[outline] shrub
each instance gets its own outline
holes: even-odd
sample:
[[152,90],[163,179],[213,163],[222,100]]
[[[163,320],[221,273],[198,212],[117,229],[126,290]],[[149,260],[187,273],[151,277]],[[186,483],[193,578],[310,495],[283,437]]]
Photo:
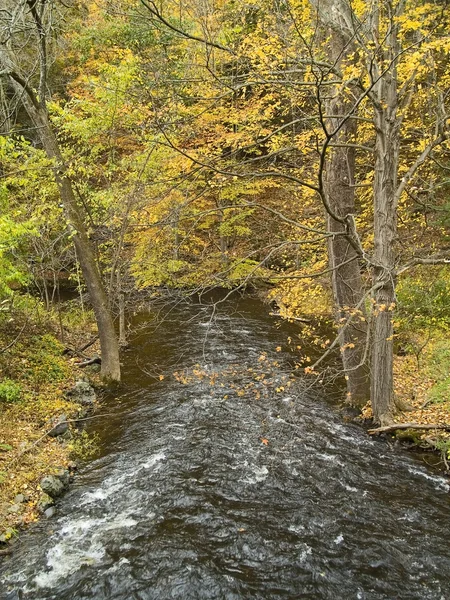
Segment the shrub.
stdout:
[[14,403],[20,401],[22,394],[22,390],[21,385],[10,379],[5,379],[0,382],[0,402],[10,403]]

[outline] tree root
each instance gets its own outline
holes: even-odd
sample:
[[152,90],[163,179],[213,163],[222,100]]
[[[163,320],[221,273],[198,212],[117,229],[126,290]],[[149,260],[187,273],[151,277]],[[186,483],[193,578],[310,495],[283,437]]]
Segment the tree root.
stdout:
[[368,430],[369,435],[376,435],[397,430],[413,429],[424,430],[445,430],[450,431],[450,424],[431,424],[409,423],[393,423],[395,424],[380,427],[373,429]]

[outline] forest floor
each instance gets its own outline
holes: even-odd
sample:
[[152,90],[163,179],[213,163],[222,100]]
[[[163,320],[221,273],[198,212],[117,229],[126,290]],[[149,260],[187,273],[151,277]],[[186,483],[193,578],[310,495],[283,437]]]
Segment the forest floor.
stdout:
[[77,366],[74,359],[63,355],[64,346],[77,347],[92,334],[92,322],[89,318],[73,320],[64,326],[64,345],[59,341],[61,324],[54,314],[40,312],[32,313],[28,309],[15,311],[0,323],[0,542],[5,543],[16,535],[19,528],[37,520],[39,516],[38,504],[42,494],[39,484],[42,477],[51,474],[61,467],[67,468],[75,456],[89,453],[92,443],[83,432],[73,429],[61,436],[51,438],[48,434],[58,417],[73,420],[80,416],[86,408],[66,397],[66,393],[83,374]]
[[[405,405],[409,405],[407,410],[399,411],[394,418],[395,422],[401,424],[413,423],[420,425],[434,425],[442,426],[450,424],[450,341],[442,335],[437,334],[435,338],[427,343],[419,355],[394,356],[395,393],[396,400]],[[450,459],[450,431],[435,429],[422,430],[412,428],[404,430],[397,430],[389,434],[398,439],[415,444],[419,448],[441,452],[443,468],[448,471]],[[372,419],[372,411],[369,403],[363,410],[362,419]]]

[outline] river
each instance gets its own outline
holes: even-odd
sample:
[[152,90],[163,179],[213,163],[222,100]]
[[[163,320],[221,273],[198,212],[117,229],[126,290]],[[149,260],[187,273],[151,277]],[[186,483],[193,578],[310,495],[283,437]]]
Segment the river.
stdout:
[[59,600],[274,599],[389,599],[446,600],[450,598],[450,499],[447,481],[411,455],[380,440],[372,440],[358,426],[344,423],[331,404],[305,381],[288,377],[292,355],[285,350],[287,335],[296,333],[291,325],[278,326],[257,300],[246,299],[222,304],[216,309],[194,305],[174,307],[156,330],[150,314],[140,314],[134,323],[140,325],[129,352],[124,353],[124,385],[102,405],[101,412],[109,413],[89,427],[100,436],[100,456],[84,465],[73,486],[59,503],[57,515],[24,533],[15,553],[0,566],[1,599]]

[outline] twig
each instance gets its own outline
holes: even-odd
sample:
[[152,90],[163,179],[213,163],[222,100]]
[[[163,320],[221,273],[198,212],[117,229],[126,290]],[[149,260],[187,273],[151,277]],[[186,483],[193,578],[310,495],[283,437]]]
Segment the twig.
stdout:
[[24,330],[28,323],[28,319],[27,319],[18,334],[8,345],[1,349],[0,350],[0,354],[2,354],[8,350],[10,348],[17,342]]
[[114,414],[112,413],[101,413],[103,414],[94,415],[89,417],[79,418],[61,421],[57,421],[59,422],[56,424],[65,423],[75,423],[83,421],[89,420],[106,416],[114,416]]
[[412,429],[427,430],[435,429],[438,430],[445,430],[450,431],[450,424],[430,424],[408,423],[399,423],[394,425],[385,426],[374,429],[368,430],[369,435],[378,435],[382,433],[398,430]]
[[[296,321],[307,324],[311,323],[311,319],[290,316],[285,318],[287,321]],[[270,316],[281,317],[279,318],[284,318],[279,312],[269,312]]]
[[422,410],[433,400],[430,398],[426,400],[425,400],[421,406],[420,405],[420,410]]

